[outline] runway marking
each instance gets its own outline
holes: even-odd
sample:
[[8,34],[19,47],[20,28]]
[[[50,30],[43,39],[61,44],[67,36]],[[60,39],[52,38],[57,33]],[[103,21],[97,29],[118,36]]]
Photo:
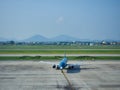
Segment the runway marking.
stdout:
[[72,85],[66,75],[62,69],[61,72],[64,76],[68,83],[71,89],[71,90],[75,90],[74,89],[72,86]]

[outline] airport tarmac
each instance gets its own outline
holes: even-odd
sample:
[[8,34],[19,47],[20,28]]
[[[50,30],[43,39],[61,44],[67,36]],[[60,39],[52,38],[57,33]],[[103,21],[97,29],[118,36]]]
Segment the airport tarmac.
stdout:
[[[65,75],[64,77],[63,72],[62,74],[60,70],[56,70],[52,68],[52,64],[55,63],[55,64],[60,62],[58,61],[51,61],[53,62],[47,61],[0,61],[0,90],[120,90],[120,61],[116,61],[112,60],[108,61],[103,61],[68,61],[68,63],[73,64],[80,64],[80,68],[74,69],[73,70],[65,69],[63,71]],[[70,85],[68,82],[65,77],[65,76],[66,76],[70,83]]]

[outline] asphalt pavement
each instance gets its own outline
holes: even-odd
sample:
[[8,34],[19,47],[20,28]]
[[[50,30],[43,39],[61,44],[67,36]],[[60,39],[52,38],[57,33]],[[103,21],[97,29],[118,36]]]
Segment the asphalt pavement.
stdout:
[[[111,60],[109,61],[68,61],[68,63],[73,64],[80,64],[80,67],[75,69],[64,69],[63,71],[65,75],[64,77],[63,72],[62,74],[60,70],[57,70],[52,68],[52,64],[54,63],[56,64],[60,62],[56,61],[52,61],[54,62],[48,61],[0,61],[0,90],[119,90],[120,88],[120,61],[111,61]],[[70,83],[70,85],[68,82],[65,77],[66,76]]]

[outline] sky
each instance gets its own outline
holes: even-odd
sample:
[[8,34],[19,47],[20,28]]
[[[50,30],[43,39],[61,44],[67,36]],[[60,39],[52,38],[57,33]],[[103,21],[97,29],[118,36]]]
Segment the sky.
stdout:
[[116,40],[120,40],[120,0],[0,0],[0,37],[9,38],[20,39],[24,39],[38,34],[44,36],[48,38],[51,38],[60,35],[67,35],[78,38],[83,39],[87,39],[94,40],[99,39],[97,40],[109,39]]

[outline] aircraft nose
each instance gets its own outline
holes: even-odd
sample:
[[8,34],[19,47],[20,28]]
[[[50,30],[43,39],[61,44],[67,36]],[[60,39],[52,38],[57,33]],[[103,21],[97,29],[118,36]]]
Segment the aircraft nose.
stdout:
[[64,67],[60,67],[61,71],[63,68]]

